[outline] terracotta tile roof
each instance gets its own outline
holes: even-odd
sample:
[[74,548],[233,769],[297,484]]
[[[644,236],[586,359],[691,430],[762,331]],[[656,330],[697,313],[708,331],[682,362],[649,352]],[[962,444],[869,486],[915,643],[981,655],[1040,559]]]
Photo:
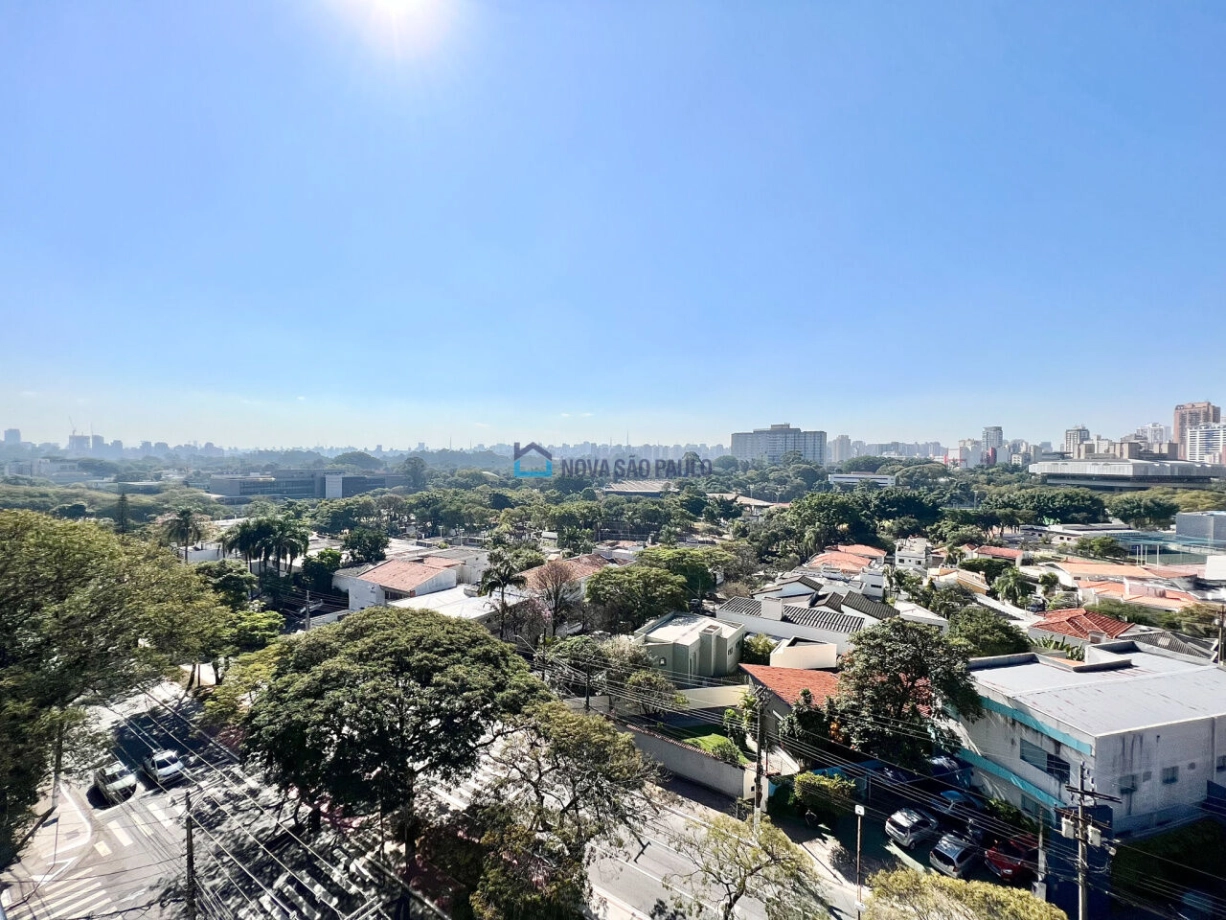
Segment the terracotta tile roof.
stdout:
[[427,566],[438,569],[457,567],[462,566],[462,561],[458,559],[447,558],[443,558],[432,556],[427,556],[422,559],[422,563]]
[[803,690],[810,690],[815,704],[820,705],[828,698],[837,692],[838,676],[835,672],[743,664],[739,667],[758,684],[764,686],[790,706],[795,704]]
[[1051,611],[1044,619],[1032,625],[1031,629],[1065,635],[1084,640],[1089,640],[1092,633],[1102,633],[1111,638],[1116,638],[1134,628],[1134,624],[1124,622],[1102,614],[1089,612],[1081,608]]
[[829,551],[812,556],[805,565],[806,568],[819,569],[825,566],[837,569],[840,571],[852,574],[857,574],[870,564],[870,559],[864,556],[840,551]]
[[360,580],[374,583],[386,589],[405,594],[409,594],[425,583],[439,576],[444,569],[412,561],[392,559],[375,566],[361,575]]
[[852,554],[866,557],[872,559],[880,559],[884,558],[889,554],[883,549],[860,544],[852,544],[850,545],[838,545],[837,549],[839,552]]
[[1111,581],[1081,583],[1080,588],[1085,591],[1092,591],[1099,596],[1107,596],[1117,600],[1160,609],[1174,611],[1198,602],[1198,599],[1189,593],[1169,588],[1163,588],[1163,595],[1148,594],[1128,591],[1124,583]]
[[970,545],[964,548],[975,553],[976,555],[1015,561],[1019,560],[1023,555],[1023,551],[1004,547],[1000,547],[985,545],[975,547]]
[[[572,579],[578,581],[588,578],[597,571],[614,563],[595,553],[592,553],[558,561],[567,566]],[[539,566],[524,571],[522,574],[526,580],[525,584],[528,589],[537,590],[541,587],[539,579],[544,566]]]

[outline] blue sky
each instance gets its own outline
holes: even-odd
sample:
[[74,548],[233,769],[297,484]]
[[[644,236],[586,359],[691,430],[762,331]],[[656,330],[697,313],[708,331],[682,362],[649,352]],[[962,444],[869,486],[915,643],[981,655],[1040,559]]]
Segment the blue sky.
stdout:
[[0,1],[0,329],[0,426],[19,425],[27,438],[64,440],[70,424],[118,438],[262,445],[617,440],[727,442],[728,432],[783,421],[867,440],[969,437],[1000,423],[1008,436],[1053,439],[1076,422],[1111,436],[1169,416],[1176,401],[1225,398],[1226,278],[1226,7],[1219,3],[759,3],[308,0],[298,3],[28,3]]

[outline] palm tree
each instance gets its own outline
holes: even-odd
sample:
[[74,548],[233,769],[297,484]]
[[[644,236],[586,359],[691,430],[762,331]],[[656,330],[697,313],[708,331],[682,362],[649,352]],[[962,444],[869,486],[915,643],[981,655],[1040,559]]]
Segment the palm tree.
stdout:
[[166,535],[172,541],[182,546],[185,565],[188,561],[188,549],[191,544],[203,536],[203,522],[192,508],[181,508],[169,519],[164,524]]
[[496,591],[499,593],[499,606],[500,638],[505,639],[507,616],[507,607],[505,595],[507,587],[524,587],[526,580],[510,559],[499,553],[491,554],[490,565],[481,578],[479,589],[481,595],[489,595]]
[[293,560],[306,553],[309,541],[309,529],[299,521],[286,517],[258,519],[254,524],[258,534],[258,548],[266,565],[269,559],[275,560],[277,574],[280,575],[282,559],[288,556],[291,569]]

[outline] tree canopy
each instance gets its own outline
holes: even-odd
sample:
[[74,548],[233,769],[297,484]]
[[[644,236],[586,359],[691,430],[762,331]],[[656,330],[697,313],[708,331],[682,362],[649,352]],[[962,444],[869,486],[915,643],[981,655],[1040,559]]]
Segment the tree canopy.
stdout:
[[934,873],[921,873],[906,868],[875,873],[867,882],[871,891],[864,914],[865,920],[977,920],[990,917],[994,920],[1066,920],[1065,912],[1024,890],[991,883],[953,879]]
[[633,630],[658,617],[685,607],[687,584],[685,578],[664,568],[647,565],[632,565],[622,567],[608,566],[597,571],[588,580],[586,588],[587,601],[601,609],[609,625],[624,623]]
[[1030,650],[1030,642],[1023,631],[991,610],[978,605],[969,605],[950,616],[949,638],[966,642],[970,648],[970,656],[983,657],[1020,653]]

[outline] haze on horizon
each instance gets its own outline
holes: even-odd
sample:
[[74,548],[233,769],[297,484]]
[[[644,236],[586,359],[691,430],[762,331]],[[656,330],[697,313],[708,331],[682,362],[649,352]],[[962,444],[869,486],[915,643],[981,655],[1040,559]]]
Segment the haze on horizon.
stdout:
[[441,0],[314,0],[285,6],[224,1],[161,6],[119,1],[93,5],[0,5],[0,108],[7,122],[0,162],[0,427],[20,427],[28,441],[64,440],[72,427],[126,440],[203,441],[242,446],[600,441],[728,443],[729,432],[786,421],[864,440],[957,440],[999,423],[1009,436],[1051,441],[1075,423],[1113,437],[1169,415],[1177,401],[1222,399],[1226,112],[1226,8],[1212,3],[885,6],[785,3],[763,6],[445,3]]

